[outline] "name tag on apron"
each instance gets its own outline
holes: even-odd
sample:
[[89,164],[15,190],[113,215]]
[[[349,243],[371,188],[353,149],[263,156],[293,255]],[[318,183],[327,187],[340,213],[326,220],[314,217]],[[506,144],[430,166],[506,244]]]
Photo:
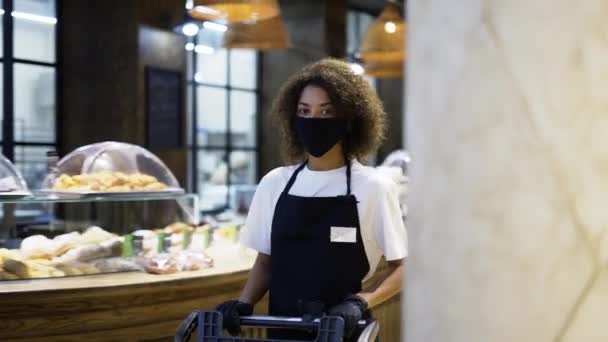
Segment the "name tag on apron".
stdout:
[[335,227],[331,227],[330,241],[338,243],[356,243],[357,239],[356,231],[357,232],[356,228],[352,227]]

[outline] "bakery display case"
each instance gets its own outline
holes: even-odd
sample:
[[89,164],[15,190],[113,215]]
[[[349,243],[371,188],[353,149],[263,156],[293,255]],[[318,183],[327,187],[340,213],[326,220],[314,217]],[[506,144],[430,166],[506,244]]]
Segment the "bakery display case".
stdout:
[[142,147],[123,143],[105,142],[79,148],[60,160],[54,154],[48,158],[48,172],[40,189],[28,190],[26,184],[8,160],[0,159],[0,184],[5,193],[21,191],[24,196],[0,196],[0,303],[0,341],[135,340],[171,336],[175,328],[187,313],[198,307],[211,307],[219,301],[219,296],[234,295],[244,282],[256,256],[237,244],[239,229],[243,221],[242,216],[226,213],[209,216],[201,214],[199,195],[186,193],[171,172],[160,159]]
[[60,195],[75,195],[88,196],[116,194],[120,195],[126,193],[150,196],[154,194],[179,193],[184,192],[171,172],[163,162],[153,154],[140,146],[119,142],[110,141],[89,145],[79,148],[65,156],[55,165],[49,165],[49,173],[43,183],[42,192]]
[[70,198],[33,196],[21,199],[1,199],[3,224],[0,228],[0,281],[41,278],[133,271],[156,273],[169,273],[213,267],[213,261],[204,251],[210,246],[214,231],[221,227],[213,227],[200,221],[198,206],[198,196],[186,194],[168,194],[162,197],[155,195],[150,197],[125,194],[125,196],[103,196]]
[[140,146],[117,142],[102,142],[79,148],[59,160],[55,154],[49,154],[48,171],[41,188],[30,194],[23,179],[8,160],[0,158],[0,184],[5,192],[27,192],[29,196],[22,198],[15,196],[0,197],[2,224],[0,228],[0,281],[62,277],[121,272],[141,272],[163,274],[204,269],[214,267],[214,259],[207,254],[209,249],[231,250],[236,244],[239,222],[233,218],[211,217],[200,218],[199,196],[185,193],[172,173],[160,159]]
[[[161,274],[202,269],[212,267],[214,261],[204,252],[211,240],[213,227],[200,221],[197,195],[185,194],[174,176],[161,160],[140,146],[115,142],[103,142],[79,148],[57,162],[49,161],[49,171],[40,190],[25,198],[0,197],[2,208],[2,225],[0,229],[0,281],[71,276],[119,272],[136,271]],[[27,190],[25,183],[5,159],[5,179],[6,190],[16,190],[18,184],[22,191]]]

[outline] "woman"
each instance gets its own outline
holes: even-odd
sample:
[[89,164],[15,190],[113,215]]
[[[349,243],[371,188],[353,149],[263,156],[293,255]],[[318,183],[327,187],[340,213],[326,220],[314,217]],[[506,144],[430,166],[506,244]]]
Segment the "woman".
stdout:
[[[250,315],[255,304],[269,291],[269,315],[294,316],[325,313],[344,317],[346,335],[351,336],[357,323],[369,309],[383,302],[401,290],[404,260],[407,254],[407,238],[398,201],[397,187],[374,169],[360,164],[357,160],[375,151],[384,136],[385,114],[381,103],[368,83],[362,76],[354,74],[347,63],[333,59],[325,59],[306,67],[291,77],[282,88],[273,105],[272,114],[281,127],[287,157],[297,165],[277,168],[263,177],[255,193],[241,238],[242,244],[257,251],[258,255],[239,300],[228,301],[217,307],[224,317],[224,326],[233,332],[239,330],[238,322],[241,315]],[[368,291],[362,291],[362,281],[373,274],[382,255],[388,260],[388,269],[379,277],[381,281]],[[315,338],[309,334],[271,330],[272,338]]]

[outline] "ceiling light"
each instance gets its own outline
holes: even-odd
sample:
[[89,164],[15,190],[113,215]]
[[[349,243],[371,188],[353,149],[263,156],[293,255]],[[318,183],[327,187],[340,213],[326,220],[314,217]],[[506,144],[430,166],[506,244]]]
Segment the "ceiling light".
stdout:
[[230,48],[251,49],[264,50],[287,49],[289,46],[289,35],[281,15],[269,19],[257,21],[253,24],[239,23],[229,24],[228,29],[223,38],[225,48]]
[[401,14],[401,10],[397,4],[391,1],[387,5],[378,18],[368,27],[367,31],[364,35],[359,48],[359,56],[363,66],[367,75],[379,78],[399,78],[403,77],[403,68],[405,57],[405,46],[406,24]]
[[365,71],[363,67],[358,63],[349,63],[350,67],[354,74],[358,75],[362,75]]
[[[12,14],[13,17],[26,20],[53,25],[57,23],[57,19],[53,17],[52,17],[37,15],[29,13],[13,11]],[[2,14],[4,14],[4,11],[2,11]]]
[[185,23],[182,27],[182,33],[187,36],[191,37],[196,35],[199,31],[199,25],[196,24],[192,22],[187,22],[189,23]]
[[396,32],[396,25],[394,22],[390,21],[389,21],[385,23],[384,27],[386,32],[391,34]]
[[185,49],[188,51],[190,51],[194,50],[195,46],[193,43],[190,42],[185,45]]
[[204,20],[229,23],[244,22],[248,22],[254,20],[263,20],[272,18],[281,14],[277,0],[193,0],[193,7],[189,12],[192,17],[199,20]]

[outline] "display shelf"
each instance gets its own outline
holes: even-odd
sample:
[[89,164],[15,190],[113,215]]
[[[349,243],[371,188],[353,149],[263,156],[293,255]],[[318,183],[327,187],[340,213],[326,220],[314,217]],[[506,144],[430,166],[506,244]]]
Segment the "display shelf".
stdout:
[[47,291],[59,291],[83,289],[97,289],[101,288],[127,286],[148,284],[149,285],[167,282],[191,280],[207,277],[230,274],[249,270],[253,265],[256,254],[245,250],[240,253],[236,253],[230,257],[226,256],[214,259],[215,263],[213,267],[195,271],[186,271],[163,275],[158,275],[135,271],[129,272],[119,272],[91,275],[84,275],[65,277],[35,279],[17,280],[7,281],[1,282],[0,291],[0,295],[16,293]]
[[129,193],[119,194],[114,193],[106,195],[80,196],[74,195],[74,197],[68,195],[64,196],[57,195],[44,192],[34,192],[33,196],[15,199],[0,199],[0,204],[24,204],[47,203],[71,203],[94,202],[113,202],[136,201],[169,200],[193,200],[198,204],[199,198],[197,194],[177,193],[160,193],[162,192],[144,194],[140,193],[132,194]]

